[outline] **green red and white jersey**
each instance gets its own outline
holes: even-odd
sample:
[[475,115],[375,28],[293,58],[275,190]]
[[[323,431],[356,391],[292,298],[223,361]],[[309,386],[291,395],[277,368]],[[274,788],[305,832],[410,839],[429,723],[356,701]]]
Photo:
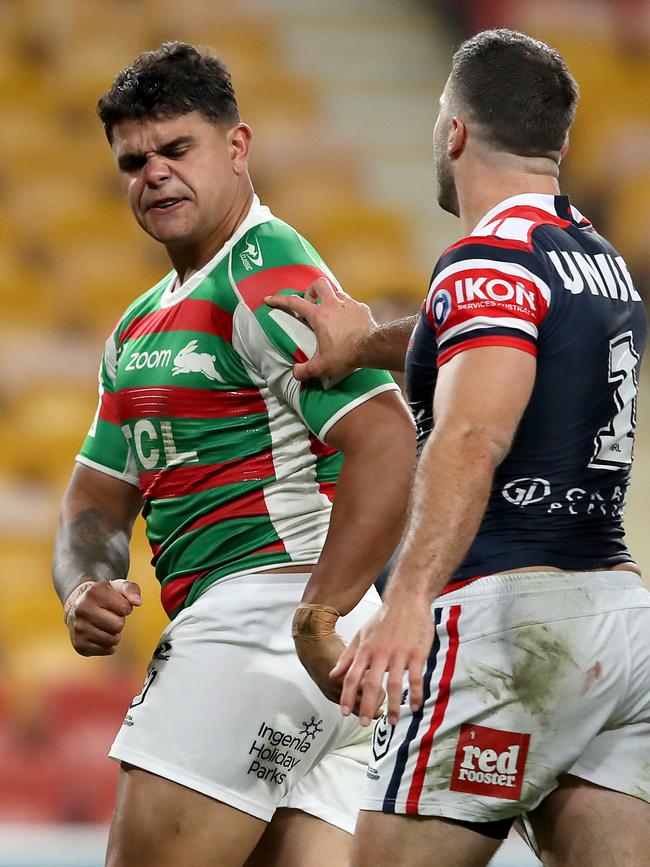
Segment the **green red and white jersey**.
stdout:
[[342,454],[324,444],[328,432],[346,413],[376,395],[398,387],[384,371],[358,370],[328,389],[319,379],[300,384],[292,375],[293,362],[306,359],[315,349],[315,337],[308,327],[296,319],[263,303],[267,295],[301,293],[320,275],[336,280],[313,247],[287,224],[275,218],[256,196],[245,220],[215,258],[180,286],[173,271],[129,307],[108,339],[101,364],[98,411],[77,460],[83,464],[138,486],[144,501],[143,513],[165,610],[172,618],[217,580],[285,564],[316,563],[326,537],[336,481],[342,465]]

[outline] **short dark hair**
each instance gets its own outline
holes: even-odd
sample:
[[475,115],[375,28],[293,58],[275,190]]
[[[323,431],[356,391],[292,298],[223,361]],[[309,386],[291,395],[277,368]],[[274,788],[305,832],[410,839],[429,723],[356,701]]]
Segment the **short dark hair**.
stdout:
[[97,109],[108,139],[112,143],[114,125],[124,120],[152,117],[172,117],[198,110],[210,122],[234,124],[239,122],[239,112],[230,76],[222,61],[207,50],[183,42],[166,42],[159,49],[141,53],[131,65],[117,74],[109,91],[99,99]]
[[516,31],[499,29],[483,31],[463,42],[453,56],[450,83],[451,93],[470,111],[471,115],[482,127],[486,138],[495,146],[508,152],[524,156],[542,156],[561,149],[574,118],[579,94],[578,86],[559,53],[544,43]]

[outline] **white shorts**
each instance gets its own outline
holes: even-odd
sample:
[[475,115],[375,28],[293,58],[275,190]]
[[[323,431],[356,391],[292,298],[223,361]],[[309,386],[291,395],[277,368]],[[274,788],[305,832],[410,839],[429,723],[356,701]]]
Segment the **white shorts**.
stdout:
[[[353,834],[362,795],[372,732],[361,728],[356,717],[342,718],[339,707],[324,697],[303,668],[296,655],[290,629],[293,613],[301,598],[308,574],[264,574],[244,576],[216,583],[164,630],[147,673],[143,692],[135,698],[108,755],[203,793],[268,822],[279,806],[303,810]],[[373,587],[355,609],[337,623],[337,630],[348,642],[381,603]]]
[[404,693],[400,719],[393,729],[383,717],[376,725],[364,809],[404,814],[438,816],[472,822],[491,822],[520,815],[536,807],[558,784],[558,776],[567,773],[650,802],[650,595],[635,573],[616,571],[592,573],[516,573],[488,576],[436,599],[433,610],[437,629],[424,680],[424,708],[412,714]]

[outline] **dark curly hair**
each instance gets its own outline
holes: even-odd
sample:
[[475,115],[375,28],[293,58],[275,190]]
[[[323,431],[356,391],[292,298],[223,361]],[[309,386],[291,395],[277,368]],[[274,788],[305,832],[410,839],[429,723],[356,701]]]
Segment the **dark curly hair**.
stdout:
[[141,53],[131,65],[117,74],[109,91],[98,100],[97,110],[108,139],[112,143],[113,127],[122,120],[152,117],[172,117],[198,110],[208,121],[233,125],[239,122],[239,112],[230,76],[221,60],[205,50],[183,42],[166,42],[157,50]]
[[453,57],[450,83],[451,94],[470,110],[471,116],[482,126],[485,137],[494,145],[508,152],[524,156],[542,156],[561,150],[575,115],[579,94],[578,86],[559,53],[544,43],[516,31],[498,29],[481,32],[461,44]]

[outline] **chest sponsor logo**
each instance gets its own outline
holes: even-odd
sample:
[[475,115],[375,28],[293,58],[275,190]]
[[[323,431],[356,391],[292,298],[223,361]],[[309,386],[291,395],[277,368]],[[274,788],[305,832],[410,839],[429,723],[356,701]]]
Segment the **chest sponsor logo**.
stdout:
[[502,494],[505,499],[512,504],[522,507],[536,503],[541,501],[551,494],[551,485],[547,480],[539,478],[522,478],[511,481],[502,488]]
[[172,372],[172,376],[176,376],[181,374],[200,373],[204,375],[208,380],[215,381],[224,382],[223,378],[216,369],[215,364],[216,356],[208,353],[197,352],[198,340],[191,340],[188,344],[179,351],[174,358],[174,366]]
[[247,270],[252,270],[253,265],[260,267],[263,265],[263,258],[258,239],[253,238],[253,240],[247,243],[245,250],[240,255],[240,259],[244,268]]
[[474,724],[463,724],[460,730],[450,788],[455,791],[516,801],[520,798],[524,777],[524,773],[531,734],[498,730]]
[[374,759],[378,761],[387,754],[394,731],[394,726],[388,722],[385,714],[377,722],[374,729],[372,748]]
[[152,470],[159,466],[162,458],[162,466],[169,469],[186,463],[198,461],[198,455],[195,450],[179,451],[172,430],[171,422],[145,419],[139,419],[134,425],[124,424],[121,429],[130,447],[135,449],[135,453],[141,466],[145,470]]
[[143,368],[151,369],[163,367],[167,367],[171,361],[171,349],[165,349],[163,350],[155,350],[151,352],[142,351],[140,352],[133,352],[129,354],[125,370],[129,371],[145,369]]

